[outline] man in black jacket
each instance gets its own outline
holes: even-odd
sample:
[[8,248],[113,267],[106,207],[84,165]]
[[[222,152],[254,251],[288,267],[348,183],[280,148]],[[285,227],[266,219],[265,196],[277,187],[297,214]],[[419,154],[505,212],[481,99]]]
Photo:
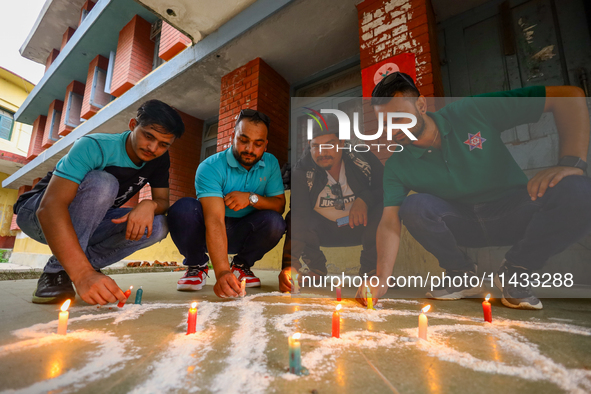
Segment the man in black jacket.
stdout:
[[290,291],[291,268],[300,269],[300,256],[306,263],[310,271],[308,275],[323,276],[327,274],[326,259],[319,246],[335,247],[363,245],[360,261],[360,275],[375,272],[377,259],[376,242],[376,231],[382,214],[383,190],[382,186],[383,166],[377,157],[370,152],[356,152],[339,139],[333,128],[329,130],[315,130],[309,147],[294,168],[292,175],[292,193],[291,197],[293,216],[291,210],[286,219],[288,226],[287,236],[284,248],[282,270],[279,276],[280,291]]

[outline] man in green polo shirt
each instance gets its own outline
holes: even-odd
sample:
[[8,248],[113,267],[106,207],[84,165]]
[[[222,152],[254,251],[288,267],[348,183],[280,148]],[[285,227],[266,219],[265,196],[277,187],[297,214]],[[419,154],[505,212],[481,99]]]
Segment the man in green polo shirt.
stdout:
[[[268,142],[269,118],[263,113],[250,109],[243,109],[238,116],[231,147],[208,158],[199,165],[195,178],[196,198],[179,199],[169,210],[168,221],[171,236],[181,254],[185,256],[184,265],[188,266],[186,273],[177,283],[177,291],[199,291],[205,283],[208,271],[208,261],[211,260],[217,281],[214,287],[215,294],[222,298],[239,296],[241,289],[241,280],[245,281],[246,287],[260,287],[261,283],[250,268],[280,241],[287,227],[282,216],[285,208],[285,198],[282,178],[278,161],[272,154],[266,152]],[[228,254],[235,254],[231,266],[228,261]]]
[[[585,176],[587,152],[589,141],[589,116],[582,89],[568,86],[552,87],[537,86],[467,98],[451,103],[435,113],[427,112],[427,103],[408,74],[395,73],[381,80],[372,93],[372,104],[376,114],[398,112],[414,114],[417,124],[406,132],[398,129],[393,135],[394,142],[405,147],[402,152],[393,154],[386,162],[384,176],[384,212],[377,232],[378,260],[377,274],[382,284],[392,272],[399,246],[402,221],[416,240],[437,258],[449,278],[475,276],[475,265],[458,247],[512,246],[495,278],[495,283],[503,292],[503,304],[511,308],[542,309],[542,302],[531,292],[531,283],[536,280],[535,271],[543,267],[547,260],[591,232],[591,179]],[[501,131],[523,124],[537,122],[544,112],[553,112],[559,136],[560,159],[556,166],[540,171],[529,182],[501,139]],[[479,293],[481,289],[469,283],[451,280],[444,286],[427,294],[434,299],[458,299]],[[383,295],[388,287],[377,287],[374,294]],[[417,194],[407,195],[412,190]]]

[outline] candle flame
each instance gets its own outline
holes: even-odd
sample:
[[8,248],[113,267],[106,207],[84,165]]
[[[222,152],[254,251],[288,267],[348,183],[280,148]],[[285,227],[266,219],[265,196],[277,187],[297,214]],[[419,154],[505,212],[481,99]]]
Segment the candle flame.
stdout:
[[292,338],[296,340],[300,339],[301,335],[300,333],[296,333],[292,335]]
[[336,311],[337,311],[341,310],[342,306],[343,305],[339,304],[336,306]]
[[486,301],[488,302],[491,296],[490,292],[489,294],[486,295],[485,300]]
[[133,286],[129,286],[131,287],[128,289],[132,290],[133,288]]
[[69,308],[71,301],[70,299],[69,299],[65,301],[61,307],[61,311],[65,312]]
[[197,306],[197,302],[193,302],[191,305],[191,308],[195,309]]
[[422,313],[425,313],[429,311],[430,307],[430,305],[428,305],[423,308],[422,309]]

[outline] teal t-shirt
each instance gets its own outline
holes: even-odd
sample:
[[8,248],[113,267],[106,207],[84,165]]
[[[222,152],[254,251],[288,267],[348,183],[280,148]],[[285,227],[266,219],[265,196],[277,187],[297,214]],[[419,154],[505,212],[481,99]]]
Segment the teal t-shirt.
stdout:
[[[281,177],[281,173],[277,159],[272,154],[265,152],[262,157],[249,171],[240,165],[234,156],[231,147],[226,150],[209,157],[200,164],[197,170],[195,180],[195,186],[197,198],[208,197],[223,197],[233,191],[250,192],[266,197],[270,197],[284,194],[283,182]],[[225,217],[243,217],[257,209],[250,205],[240,211],[234,211],[225,207]]]
[[529,181],[501,139],[501,132],[517,125],[537,122],[543,113],[545,102],[545,86],[535,86],[525,88],[467,98],[449,104],[437,112],[428,114],[435,122],[441,134],[441,149],[429,148],[421,148],[411,145],[405,146],[402,152],[392,154],[385,164],[384,177],[384,206],[400,206],[411,190],[420,193],[428,193],[446,200],[470,204],[482,203],[497,200],[526,185]]

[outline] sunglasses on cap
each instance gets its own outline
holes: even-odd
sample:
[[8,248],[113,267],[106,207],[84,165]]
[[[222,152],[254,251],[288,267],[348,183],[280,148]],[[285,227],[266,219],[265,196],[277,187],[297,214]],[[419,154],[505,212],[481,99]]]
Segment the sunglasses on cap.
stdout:
[[419,92],[414,82],[410,76],[406,74],[397,71],[390,74],[383,78],[374,88],[372,93],[372,97],[389,97],[391,92],[388,92],[388,88],[392,86],[396,82],[401,80],[413,88],[418,92]]
[[237,118],[236,124],[238,124],[243,118],[247,118],[261,121],[266,125],[267,129],[269,129],[270,121],[269,117],[263,113],[259,111],[252,109],[245,109],[241,110]]

